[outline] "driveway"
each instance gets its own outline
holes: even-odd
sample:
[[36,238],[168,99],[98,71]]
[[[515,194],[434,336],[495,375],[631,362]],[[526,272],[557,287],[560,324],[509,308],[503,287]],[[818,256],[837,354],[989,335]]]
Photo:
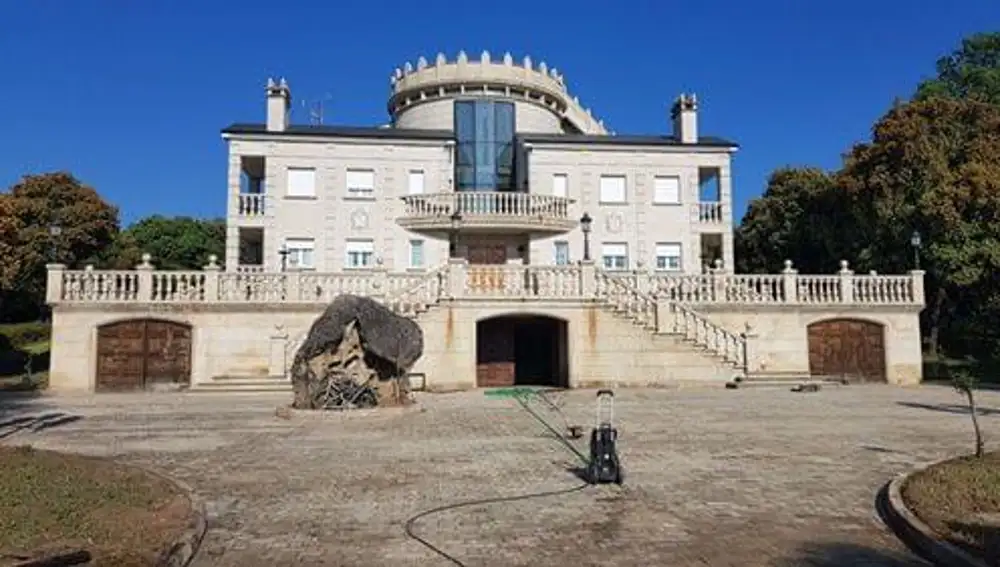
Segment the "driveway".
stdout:
[[[972,449],[969,417],[953,409],[962,399],[946,387],[902,388],[853,386],[806,394],[779,390],[621,390],[616,408],[622,457],[628,474],[625,487],[588,488],[563,495],[465,507],[426,516],[413,523],[415,533],[468,566],[563,566],[567,565],[668,566],[919,565],[881,525],[872,507],[875,493],[887,479],[918,464]],[[425,510],[469,500],[577,487],[576,457],[512,399],[489,399],[480,392],[421,396],[419,409],[275,416],[275,408],[291,397],[277,394],[157,394],[40,398],[1,411],[25,414],[61,412],[83,418],[48,428],[24,429],[5,437],[2,442],[103,455],[155,467],[192,485],[208,502],[211,526],[194,566],[333,565],[355,566],[456,565],[404,535],[406,520]],[[559,394],[570,422],[591,426],[595,415],[592,390]],[[995,409],[982,418],[988,440],[1000,425]],[[1000,392],[981,392],[980,405],[1000,409]],[[533,403],[539,415],[561,428],[560,415]]]

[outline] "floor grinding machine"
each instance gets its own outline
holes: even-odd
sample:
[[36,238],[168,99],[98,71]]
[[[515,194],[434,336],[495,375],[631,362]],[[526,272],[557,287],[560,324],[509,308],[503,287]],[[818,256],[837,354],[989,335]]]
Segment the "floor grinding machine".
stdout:
[[613,424],[614,402],[614,394],[612,390],[602,389],[597,392],[596,411],[597,415],[595,428],[591,431],[589,463],[587,469],[587,481],[592,484],[623,483],[624,475],[616,446],[618,433]]

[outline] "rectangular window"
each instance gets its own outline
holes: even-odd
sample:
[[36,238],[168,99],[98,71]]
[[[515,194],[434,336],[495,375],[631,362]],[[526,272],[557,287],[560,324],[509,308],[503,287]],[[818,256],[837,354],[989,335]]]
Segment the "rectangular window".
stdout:
[[410,259],[409,262],[411,268],[421,268],[425,266],[424,251],[424,240],[411,240],[409,244]]
[[286,170],[287,182],[286,196],[290,197],[316,197],[316,171],[312,168],[289,168]]
[[600,202],[609,204],[626,203],[626,180],[625,176],[600,176]]
[[681,204],[681,189],[680,178],[675,176],[659,176],[654,178],[654,204]]
[[655,249],[655,262],[656,270],[667,271],[677,271],[681,270],[682,263],[681,262],[682,248],[680,243],[657,243]]
[[553,188],[552,186],[553,195],[557,197],[568,197],[568,178],[566,174],[555,174],[553,177]]
[[346,241],[346,256],[345,267],[350,268],[367,268],[374,265],[374,241],[366,239],[354,239]]
[[373,195],[375,183],[375,175],[373,170],[348,169],[346,173],[346,184],[348,196],[369,197]]
[[413,195],[424,193],[425,188],[424,185],[424,171],[410,171],[408,181],[408,194]]
[[602,258],[602,263],[605,269],[610,270],[623,270],[627,269],[629,264],[628,257],[628,246],[624,243],[603,243],[601,252]]
[[314,239],[302,238],[289,238],[285,240],[285,249],[287,253],[285,262],[288,269],[297,270],[308,270],[315,269],[314,257],[315,243]]
[[565,241],[558,241],[554,243],[555,261],[556,265],[564,266],[569,264],[570,262],[569,243]]

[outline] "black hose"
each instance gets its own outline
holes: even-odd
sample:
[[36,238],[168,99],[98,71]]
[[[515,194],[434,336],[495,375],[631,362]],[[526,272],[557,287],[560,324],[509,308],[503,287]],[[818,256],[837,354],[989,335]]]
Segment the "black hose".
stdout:
[[[422,518],[438,513],[471,506],[518,501],[542,497],[566,495],[579,491],[587,487],[591,483],[585,482],[571,488],[501,497],[464,501],[438,507],[421,512],[409,518],[404,525],[404,530],[407,536],[423,545],[430,550],[458,567],[468,567],[464,563],[413,532],[413,528],[416,522]],[[518,403],[531,415],[553,434],[553,436],[571,451],[586,465],[589,461],[577,448],[570,443],[546,421],[527,405],[523,397],[516,396]],[[560,414],[565,422],[565,417],[557,406],[541,393],[536,393],[535,396],[542,399],[551,408]]]
[[413,532],[413,525],[422,518],[438,513],[470,506],[517,501],[550,496],[564,495],[579,491],[587,487],[590,483],[584,483],[567,489],[556,490],[510,496],[481,499],[461,502],[442,506],[421,512],[408,519],[404,527],[406,535],[420,543],[430,550],[458,567],[468,567],[464,563]]

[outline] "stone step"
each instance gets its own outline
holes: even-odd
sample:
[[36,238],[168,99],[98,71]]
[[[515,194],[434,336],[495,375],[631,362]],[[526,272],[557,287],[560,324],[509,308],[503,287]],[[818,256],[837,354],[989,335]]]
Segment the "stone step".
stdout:
[[255,376],[218,376],[207,382],[192,385],[189,391],[196,392],[225,392],[230,391],[279,392],[292,391],[291,382],[282,376],[269,377]]
[[827,379],[803,377],[796,379],[789,377],[777,377],[770,379],[759,377],[755,377],[751,379],[746,378],[736,379],[726,383],[726,388],[731,389],[760,388],[796,388],[804,386],[834,387],[846,385],[842,381]]

